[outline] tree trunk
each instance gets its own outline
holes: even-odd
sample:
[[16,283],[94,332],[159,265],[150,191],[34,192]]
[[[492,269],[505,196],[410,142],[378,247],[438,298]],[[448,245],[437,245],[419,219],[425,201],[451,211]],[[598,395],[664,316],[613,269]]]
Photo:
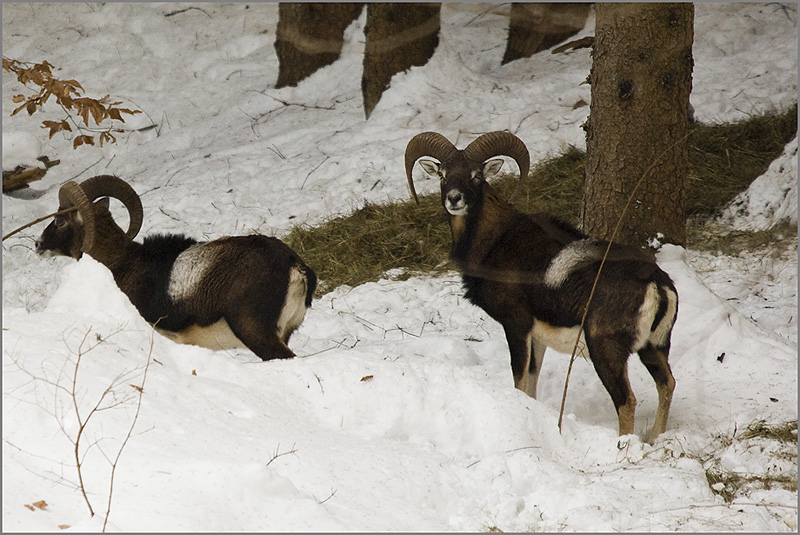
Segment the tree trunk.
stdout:
[[587,157],[582,210],[582,226],[585,231],[600,238],[609,239],[637,184],[641,180],[622,219],[615,241],[643,246],[653,238],[676,244],[685,244],[685,184],[688,158],[686,141],[689,123],[689,98],[692,80],[693,5],[686,3],[621,4],[597,3],[593,62],[590,74],[591,92],[590,118],[587,122]]
[[549,48],[576,34],[584,28],[591,4],[587,3],[515,3],[511,4],[508,40],[502,63],[506,64],[517,59],[529,57],[536,53]]
[[360,14],[363,9],[363,3],[280,3],[275,49],[279,60],[279,71],[276,87],[295,86],[301,81],[319,69],[331,64],[339,58],[343,45],[344,31]]
[[440,27],[440,4],[396,3],[369,3],[365,31],[366,42],[363,65],[362,90],[365,114],[368,119],[383,93],[389,86],[392,76],[411,67],[424,65],[432,56],[438,44],[438,35]]

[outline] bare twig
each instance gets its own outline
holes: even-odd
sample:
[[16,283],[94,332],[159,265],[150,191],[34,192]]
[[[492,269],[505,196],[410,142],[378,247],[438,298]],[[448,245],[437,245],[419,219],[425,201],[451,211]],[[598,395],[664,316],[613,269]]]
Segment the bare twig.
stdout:
[[332,490],[329,496],[323,500],[321,500],[321,501],[314,496],[315,499],[320,506],[335,496],[336,492],[337,492],[336,489],[332,489]]
[[166,17],[170,17],[179,14],[184,13],[190,10],[196,10],[200,11],[210,18],[213,18],[209,14],[209,13],[202,9],[197,7],[189,7],[182,9],[174,11],[173,11],[164,15],[166,19]]
[[[85,392],[80,388],[79,376],[83,357],[123,330],[124,326],[103,337],[91,328],[85,330],[76,348],[67,342],[67,332],[62,337],[69,353],[75,356],[74,360],[67,358],[54,377],[43,369],[43,375],[37,375],[25,368],[23,364],[16,359],[12,359],[19,369],[31,378],[34,384],[41,382],[53,388],[54,402],[54,411],[44,409],[54,416],[62,432],[72,444],[72,455],[78,478],[77,484],[66,480],[60,475],[57,483],[68,483],[80,491],[89,510],[91,517],[95,515],[84,475],[84,470],[88,453],[96,447],[111,466],[108,495],[103,530],[105,532],[112,503],[114,482],[116,470],[124,450],[131,437],[139,417],[147,374],[152,360],[153,334],[150,339],[150,347],[141,380],[138,384],[130,384],[132,374],[137,373],[138,369],[123,371],[114,377],[85,414],[81,407]],[[121,406],[131,400],[130,390],[123,392],[118,389],[127,383],[137,394],[136,411],[127,433],[113,458],[107,455],[99,445],[104,438],[88,439],[88,430],[91,422],[95,421],[98,414]],[[73,435],[65,423],[66,412],[73,412],[77,422],[77,432]],[[59,393],[68,397],[70,408],[59,411],[63,407],[59,401]]]
[[305,185],[306,182],[310,176],[312,174],[331,157],[327,156],[317,165],[317,166],[308,173],[303,182],[301,185],[300,189],[302,190]]
[[53,217],[77,210],[77,207],[73,206],[47,215],[37,219],[18,228],[3,236],[1,241],[4,241],[8,238],[18,233],[23,230],[48,219]]
[[304,109],[311,109],[331,111],[335,109],[335,105],[326,106],[312,105],[291,102],[281,99],[263,92],[261,93],[266,96],[273,99],[281,104],[285,107],[294,106],[300,107]]
[[[83,475],[82,467],[83,463],[80,454],[80,445],[82,436],[89,420],[94,413],[97,407],[102,401],[108,391],[107,388],[103,393],[94,409],[91,410],[86,420],[82,420],[80,414],[77,397],[77,378],[81,359],[83,354],[80,350],[88,335],[91,330],[90,328],[85,334],[80,345],[74,369],[71,392],[71,397],[75,413],[79,426],[77,434],[73,442],[74,448],[74,454],[79,482],[80,490],[89,509],[91,517],[95,514],[90,501],[87,495]],[[91,351],[91,346],[88,351]]]
[[293,444],[292,448],[288,451],[280,453],[279,454],[280,444],[279,442],[272,457],[266,464],[265,466],[268,466],[274,461],[278,458],[287,455],[296,453],[295,445]]
[[93,167],[101,162],[104,158],[102,155],[98,160],[84,169],[76,175],[69,179],[69,180],[65,180],[64,183],[65,183],[70,180],[74,180]]
[[109,486],[107,506],[102,531],[106,531],[107,524],[110,513],[112,501],[114,480],[116,469],[123,451],[128,442],[131,437],[140,413],[142,404],[142,398],[149,368],[152,358],[153,346],[155,331],[155,323],[151,333],[149,350],[140,385],[131,385],[138,393],[135,412],[128,431],[122,442],[115,458],[111,465],[111,470]]

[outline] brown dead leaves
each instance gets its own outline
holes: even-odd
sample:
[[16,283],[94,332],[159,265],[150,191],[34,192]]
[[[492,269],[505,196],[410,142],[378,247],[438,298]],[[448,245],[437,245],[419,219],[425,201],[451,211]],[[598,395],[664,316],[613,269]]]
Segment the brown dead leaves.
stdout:
[[[73,138],[73,150],[83,145],[95,145],[94,135],[84,134],[84,128],[90,128],[90,119],[97,128],[106,120],[125,122],[122,114],[133,115],[142,111],[117,107],[123,102],[109,102],[110,94],[98,99],[82,96],[84,89],[77,80],[61,80],[53,77],[51,64],[46,61],[30,66],[16,60],[3,57],[3,70],[15,74],[19,82],[29,88],[36,85],[39,90],[29,95],[19,94],[12,97],[13,102],[20,105],[11,113],[12,117],[24,109],[30,115],[41,109],[52,97],[68,116],[60,121],[42,121],[42,128],[49,130],[50,139],[58,132],[73,132],[73,125],[82,133]],[[101,147],[106,143],[116,143],[116,138],[112,132],[124,132],[111,126],[99,131],[99,143]],[[79,121],[83,121],[83,128]]]
[[48,504],[43,500],[39,500],[39,501],[34,502],[31,504],[24,504],[25,507],[32,511],[34,511],[37,509],[41,510],[45,510]]
[[[36,511],[37,509],[42,511],[46,510],[48,505],[45,500],[41,500],[28,504],[24,504],[24,507],[32,511]],[[62,530],[70,528],[71,526],[67,524],[58,524],[58,528]]]

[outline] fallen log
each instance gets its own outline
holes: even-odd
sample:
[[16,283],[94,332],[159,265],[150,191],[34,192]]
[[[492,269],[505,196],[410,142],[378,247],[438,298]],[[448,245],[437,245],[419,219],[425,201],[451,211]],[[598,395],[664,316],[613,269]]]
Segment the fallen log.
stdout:
[[2,190],[4,193],[25,187],[30,183],[41,179],[49,168],[59,164],[61,160],[49,160],[48,157],[44,156],[38,159],[45,164],[45,170],[34,166],[34,168],[19,166],[12,170],[3,172]]

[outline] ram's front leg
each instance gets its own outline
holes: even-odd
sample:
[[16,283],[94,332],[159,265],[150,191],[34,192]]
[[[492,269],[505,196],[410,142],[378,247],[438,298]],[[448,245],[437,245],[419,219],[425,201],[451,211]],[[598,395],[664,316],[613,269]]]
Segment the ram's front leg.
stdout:
[[[529,372],[531,353],[530,337],[527,333],[523,333],[512,327],[504,326],[504,328],[510,353],[511,365],[514,382],[516,388],[527,393],[529,392],[529,383],[530,379]],[[537,378],[533,377],[534,390]]]
[[531,356],[528,371],[529,369],[526,389],[526,393],[531,397],[535,399],[537,398],[537,390],[538,380],[542,365],[545,351],[547,346],[534,340],[533,338],[529,336],[530,352]]

